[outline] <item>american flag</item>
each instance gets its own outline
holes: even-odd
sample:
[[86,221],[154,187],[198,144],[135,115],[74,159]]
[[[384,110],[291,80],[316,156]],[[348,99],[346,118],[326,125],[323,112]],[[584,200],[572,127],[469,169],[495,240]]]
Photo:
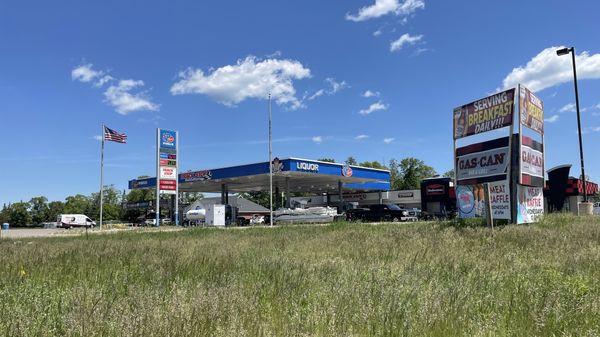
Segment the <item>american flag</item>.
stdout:
[[105,126],[104,127],[104,140],[112,141],[120,143],[126,143],[127,138],[126,134],[122,133],[120,133]]

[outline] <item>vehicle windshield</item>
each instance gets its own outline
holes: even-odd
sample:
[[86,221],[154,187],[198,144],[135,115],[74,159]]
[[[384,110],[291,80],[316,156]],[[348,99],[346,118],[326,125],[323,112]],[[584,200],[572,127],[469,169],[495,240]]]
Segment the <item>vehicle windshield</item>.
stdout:
[[394,204],[389,204],[387,205],[390,210],[401,210],[401,209],[398,205]]
[[88,222],[92,222],[93,221],[89,218],[86,218],[87,223]]

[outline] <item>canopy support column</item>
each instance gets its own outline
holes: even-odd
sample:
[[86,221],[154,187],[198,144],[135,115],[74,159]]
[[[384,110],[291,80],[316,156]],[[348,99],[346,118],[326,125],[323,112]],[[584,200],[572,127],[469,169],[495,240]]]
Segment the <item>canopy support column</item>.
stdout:
[[290,187],[290,181],[289,177],[286,177],[285,180],[285,207],[287,208],[291,208],[291,204]]
[[344,213],[343,212],[344,205],[343,190],[343,184],[341,180],[338,180],[338,191],[339,199],[338,214]]

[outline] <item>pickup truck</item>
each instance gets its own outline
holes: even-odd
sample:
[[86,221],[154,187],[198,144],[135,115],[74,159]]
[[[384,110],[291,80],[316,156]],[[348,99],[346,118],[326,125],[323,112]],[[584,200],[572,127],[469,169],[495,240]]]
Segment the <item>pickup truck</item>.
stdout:
[[376,205],[371,205],[367,208],[361,208],[349,210],[346,213],[346,219],[349,221],[373,221],[377,222],[386,221],[394,222],[407,221],[417,221],[417,217],[416,214],[411,214],[408,210],[400,208],[400,207],[394,204],[378,204]]

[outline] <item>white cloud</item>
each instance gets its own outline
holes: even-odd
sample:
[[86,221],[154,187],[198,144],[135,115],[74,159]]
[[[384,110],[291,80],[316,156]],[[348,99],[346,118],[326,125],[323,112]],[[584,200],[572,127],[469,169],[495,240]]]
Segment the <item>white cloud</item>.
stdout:
[[384,138],[383,141],[385,144],[389,144],[393,142],[396,139],[394,138]]
[[356,140],[364,140],[369,138],[369,136],[364,134],[360,134],[362,135],[357,135],[357,136],[353,138]]
[[151,101],[149,97],[146,96],[145,92],[131,93],[131,91],[144,86],[144,82],[140,80],[125,79],[127,80],[120,80],[118,85],[112,85],[104,92],[106,102],[116,108],[116,111],[121,114],[126,115],[134,111],[145,110],[155,111],[159,110],[159,106]]
[[100,78],[99,79],[93,86],[100,87],[109,82],[113,80],[114,79],[112,76],[108,75],[105,75]]
[[406,33],[405,33],[398,39],[394,41],[390,44],[390,51],[393,52],[401,50],[405,45],[412,45],[416,43],[422,39],[423,35],[419,35],[411,36],[410,34]]
[[565,105],[557,111],[560,113],[571,112],[575,112],[576,110],[576,106],[574,103],[570,103]]
[[[151,101],[145,92],[141,91],[137,93],[131,93],[132,90],[144,87],[144,82],[140,80],[126,79],[120,79],[117,84],[110,85],[104,92],[105,102],[114,107],[118,113],[125,115],[131,112],[141,110],[148,110],[155,111],[159,110],[159,106]],[[75,67],[71,72],[71,79],[86,83],[94,81],[93,86],[97,87],[101,87],[110,82],[118,80],[102,71],[93,69],[93,65],[90,63]]]
[[97,141],[102,141],[102,136],[100,135],[95,135],[91,138]]
[[583,129],[582,133],[587,134],[587,133],[596,132],[600,132],[600,126],[595,126],[597,127],[588,127]]
[[262,60],[253,56],[249,56],[244,59],[239,59],[235,65],[228,65],[212,70],[206,75],[202,69],[190,69],[180,72],[179,76],[180,80],[171,87],[172,95],[187,94],[204,94],[222,104],[231,106],[239,103],[249,98],[266,99],[270,93],[277,103],[281,105],[287,105],[293,108],[299,108],[301,103],[295,95],[296,91],[292,81],[310,77],[310,70],[297,61],[293,60],[266,59]]
[[313,142],[318,144],[322,143],[323,140],[322,136],[313,136],[312,139]]
[[360,8],[357,15],[347,14],[346,19],[351,21],[358,22],[380,17],[389,14],[394,14],[398,16],[405,16],[413,13],[418,9],[422,9],[426,6],[423,0],[406,0],[401,3],[397,0],[375,0],[374,4]]
[[383,30],[380,29],[376,30],[374,33],[373,31],[373,36],[377,37],[378,36],[382,34],[382,31]]
[[[572,63],[571,56],[556,56],[556,50],[564,47],[551,47],[543,50],[524,65],[513,69],[503,80],[503,88],[510,88],[515,86],[520,83],[524,85],[533,91],[538,91],[564,83],[573,81]],[[600,54],[594,54],[590,55],[588,51],[582,51],[576,58],[578,79],[600,79]]]
[[326,78],[326,81],[331,85],[331,89],[329,92],[330,95],[332,95],[343,89],[348,87],[348,85],[345,81],[339,82],[335,82],[337,81],[333,78]]
[[360,110],[359,113],[359,114],[364,115],[368,115],[376,111],[383,110],[387,110],[388,106],[380,101],[377,102],[372,104],[368,107],[368,108]]
[[75,80],[86,83],[94,80],[94,79],[98,78],[104,74],[102,71],[98,71],[93,69],[92,63],[81,65],[75,68],[71,72],[71,76],[72,80]]
[[380,95],[380,93],[376,91],[367,90],[361,95],[366,98],[373,97],[379,97]]
[[554,115],[552,116],[543,120],[548,123],[553,123],[558,121],[560,116],[558,115]]
[[319,90],[312,95],[307,98],[309,100],[314,100],[314,99],[319,97],[323,95],[325,92],[325,90],[323,89],[321,89]]
[[341,90],[348,87],[348,85],[346,81],[338,82],[333,78],[326,78],[325,81],[328,82],[331,88],[327,90],[325,89],[320,89],[313,94],[309,96],[307,92],[306,91],[302,99],[313,100],[326,94],[329,95],[333,95],[340,91]]

